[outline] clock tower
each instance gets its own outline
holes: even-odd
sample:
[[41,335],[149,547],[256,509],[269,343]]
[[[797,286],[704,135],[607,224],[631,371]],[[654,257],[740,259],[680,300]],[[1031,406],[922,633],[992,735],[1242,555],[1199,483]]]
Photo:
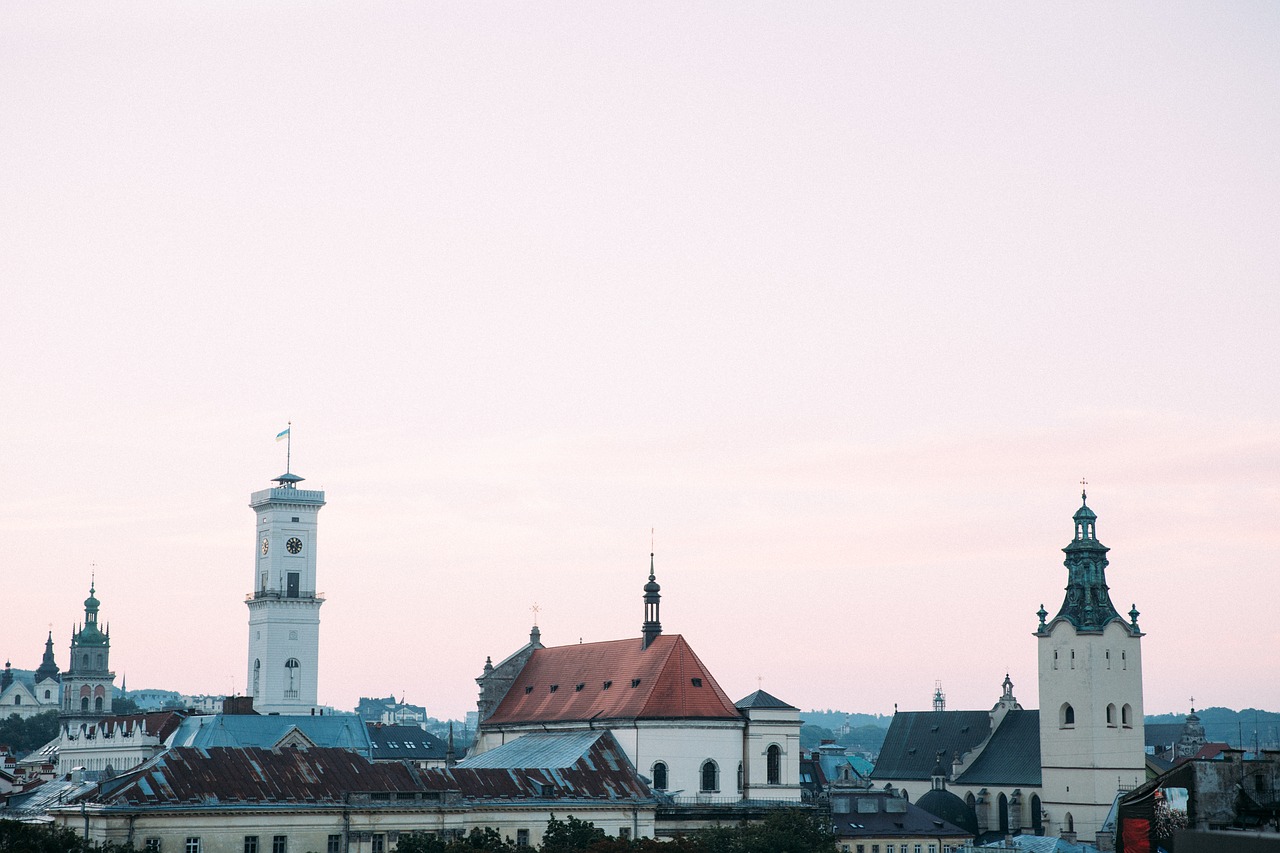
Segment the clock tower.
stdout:
[[274,487],[252,493],[249,506],[256,513],[253,592],[245,598],[250,612],[249,629],[247,694],[253,698],[254,710],[263,714],[317,714],[317,699],[319,612],[324,600],[316,590],[317,515],[325,504],[324,491],[297,489],[303,478],[288,472],[274,479]]

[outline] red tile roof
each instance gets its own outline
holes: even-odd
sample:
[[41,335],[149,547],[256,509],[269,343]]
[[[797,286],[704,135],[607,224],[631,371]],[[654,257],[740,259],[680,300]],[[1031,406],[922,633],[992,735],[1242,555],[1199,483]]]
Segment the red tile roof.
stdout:
[[641,638],[536,649],[491,717],[483,725],[629,719],[668,719],[691,718],[738,719],[742,716],[681,635],[659,635],[645,650]]

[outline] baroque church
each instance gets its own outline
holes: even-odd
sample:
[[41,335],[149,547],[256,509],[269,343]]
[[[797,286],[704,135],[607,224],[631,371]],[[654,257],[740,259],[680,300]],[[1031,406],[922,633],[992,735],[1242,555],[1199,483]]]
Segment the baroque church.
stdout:
[[1105,575],[1108,549],[1097,539],[1096,516],[1082,492],[1082,505],[1073,516],[1074,534],[1064,551],[1067,580],[1063,603],[1052,619],[1041,605],[1037,630],[1039,710],[1025,710],[1015,697],[1013,685],[1006,674],[1001,695],[989,711],[949,711],[937,700],[933,711],[896,712],[870,780],[899,790],[918,803],[926,794],[947,820],[976,828],[978,834],[1055,834],[1106,845],[1114,828],[1107,822],[1117,795],[1142,783],[1146,777],[1139,613],[1134,606],[1124,618],[1113,605]]
[[[675,806],[721,805],[730,808],[755,802],[800,802],[799,710],[760,689],[734,703],[682,635],[663,634],[659,617],[660,595],[652,558],[643,596],[645,618],[638,638],[549,647],[542,644],[540,629],[533,627],[528,643],[496,665],[489,658],[479,679],[478,734],[471,756],[478,756],[528,734],[610,731],[634,766],[673,808],[666,812],[675,821],[697,819],[693,811],[677,816]],[[664,834],[663,809],[659,809],[659,835]]]
[[0,676],[0,717],[7,718],[13,714],[25,719],[52,710],[58,710],[61,706],[61,675],[55,659],[51,630],[47,637],[41,665],[32,673],[15,674],[7,660],[4,671]]

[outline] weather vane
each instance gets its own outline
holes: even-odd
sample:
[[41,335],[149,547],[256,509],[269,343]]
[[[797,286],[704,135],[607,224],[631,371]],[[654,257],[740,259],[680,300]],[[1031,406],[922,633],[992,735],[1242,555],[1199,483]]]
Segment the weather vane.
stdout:
[[538,614],[540,611],[540,607],[536,602],[529,608],[533,614],[534,627],[537,627],[537,622]]

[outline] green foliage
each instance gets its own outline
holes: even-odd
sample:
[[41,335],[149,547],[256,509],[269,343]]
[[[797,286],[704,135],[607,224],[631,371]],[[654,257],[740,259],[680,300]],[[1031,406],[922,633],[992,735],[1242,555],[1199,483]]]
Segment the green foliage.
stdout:
[[7,820],[0,820],[0,851],[7,853],[131,853],[133,846],[110,843],[100,846],[91,842],[87,842],[74,831],[68,828],[49,824],[30,824]]
[[408,835],[401,835],[396,849],[398,853],[474,853],[474,851],[489,851],[489,853],[513,853],[518,849],[510,839],[505,839],[495,830],[488,827],[483,828],[475,827],[465,839],[442,839],[422,833],[415,833]]
[[116,715],[121,715],[136,714],[142,712],[137,703],[131,698],[121,696],[113,699],[112,704],[112,713]]
[[541,850],[545,853],[576,853],[592,849],[593,844],[606,838],[605,833],[592,823],[569,816],[566,821],[559,821],[552,815],[545,830]]
[[14,714],[0,721],[0,743],[9,745],[17,756],[21,757],[51,741],[58,734],[58,712],[54,709],[35,716],[24,719]]

